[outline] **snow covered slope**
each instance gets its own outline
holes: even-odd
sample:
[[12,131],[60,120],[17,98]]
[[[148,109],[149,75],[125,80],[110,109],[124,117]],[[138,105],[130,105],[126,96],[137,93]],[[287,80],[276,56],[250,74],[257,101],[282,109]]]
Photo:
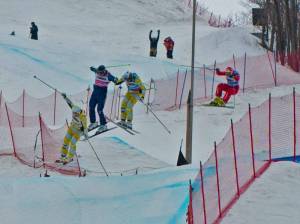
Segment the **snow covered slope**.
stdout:
[[[8,100],[12,100],[19,96],[24,88],[32,95],[38,97],[48,95],[51,91],[32,78],[34,74],[52,84],[60,90],[69,93],[76,93],[93,83],[93,75],[89,70],[89,66],[125,64],[130,63],[130,67],[113,68],[109,71],[118,76],[128,69],[136,71],[146,80],[153,78],[165,78],[177,71],[178,65],[190,64],[191,32],[191,11],[185,7],[182,0],[165,1],[155,0],[84,0],[57,0],[47,1],[25,0],[0,1],[0,87]],[[255,105],[267,98],[269,91],[261,91],[257,94],[236,96],[236,110],[201,108],[195,108],[195,123],[193,165],[181,168],[169,168],[148,172],[144,175],[130,176],[97,177],[100,167],[91,150],[82,144],[78,146],[79,159],[88,169],[94,171],[94,177],[91,171],[86,178],[66,177],[50,173],[50,178],[37,178],[44,170],[36,170],[26,167],[10,157],[0,157],[1,171],[0,192],[2,201],[0,210],[3,223],[20,223],[24,222],[39,223],[42,218],[52,223],[90,223],[97,221],[101,223],[184,223],[188,192],[188,180],[194,178],[198,168],[199,160],[205,161],[213,148],[213,141],[221,139],[228,128],[229,118],[238,119],[247,109],[247,105],[250,101]],[[144,152],[142,156],[150,155],[160,167],[164,165],[175,165],[179,149],[180,140],[185,136],[185,110],[175,112],[161,112],[157,114],[173,132],[170,136],[150,114],[135,116],[135,128],[143,134],[131,137],[119,128],[95,139],[99,155],[105,150],[103,162],[109,165],[111,170],[115,170],[111,157],[117,162],[127,162],[125,169],[139,166],[144,162],[138,158],[124,156],[126,152],[122,154],[122,160],[115,155],[109,154],[111,143],[106,142],[105,137],[113,138],[117,137],[131,146]],[[255,55],[263,52],[256,44],[256,39],[248,34],[248,30],[242,28],[218,29],[207,26],[199,17],[197,21],[196,54],[196,65],[211,64],[216,59],[220,62],[242,54]],[[161,30],[157,59],[148,57],[149,49],[148,33],[150,29]],[[167,60],[162,42],[166,36],[171,36],[175,39],[174,61]],[[39,40],[35,41],[28,39],[30,21],[35,21],[39,28]],[[291,90],[287,88],[280,88],[280,95]],[[8,36],[12,30],[16,31],[16,36]]]
[[[129,0],[125,3],[121,1],[99,1],[93,0],[83,1],[54,1],[40,2],[33,0],[26,1],[26,5],[17,0],[0,2],[0,15],[2,28],[0,32],[0,49],[1,57],[0,64],[1,88],[9,99],[14,99],[25,87],[35,96],[47,94],[47,90],[31,79],[34,74],[39,75],[55,85],[60,89],[67,92],[74,92],[79,89],[84,89],[93,82],[93,77],[88,68],[92,65],[97,66],[101,64],[112,65],[129,63],[133,66],[110,69],[113,74],[120,75],[127,69],[135,70],[146,80],[153,78],[165,78],[169,75],[176,72],[177,68],[176,64],[190,64],[191,32],[191,13],[189,9],[185,8],[182,0],[170,1],[149,1],[143,0],[137,1]],[[197,22],[196,55],[196,64],[200,65],[207,64],[213,64],[214,60],[222,61],[232,58],[232,54],[243,55],[246,50],[249,54],[261,54],[254,37],[249,36],[248,31],[240,28],[220,30],[208,26],[199,18]],[[149,58],[149,44],[148,35],[150,29],[162,31],[158,46],[158,58]],[[174,61],[166,60],[163,39],[169,35],[175,40]],[[35,21],[39,28],[39,41],[28,39],[30,21]],[[13,83],[16,88],[13,92],[8,89],[8,83]],[[16,36],[8,36],[12,29],[16,31]]]

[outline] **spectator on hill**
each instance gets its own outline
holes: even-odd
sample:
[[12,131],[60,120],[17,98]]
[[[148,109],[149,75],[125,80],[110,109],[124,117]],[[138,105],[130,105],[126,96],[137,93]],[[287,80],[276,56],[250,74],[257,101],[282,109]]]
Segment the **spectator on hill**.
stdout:
[[150,56],[155,57],[156,57],[157,53],[157,46],[160,34],[160,30],[157,30],[157,37],[152,37],[152,31],[151,29],[149,34],[150,46]]
[[172,59],[173,59],[173,54],[174,42],[170,36],[164,39],[164,46],[166,47],[167,53],[167,58]]
[[38,40],[38,28],[34,22],[31,22],[30,33],[30,38],[36,40]]

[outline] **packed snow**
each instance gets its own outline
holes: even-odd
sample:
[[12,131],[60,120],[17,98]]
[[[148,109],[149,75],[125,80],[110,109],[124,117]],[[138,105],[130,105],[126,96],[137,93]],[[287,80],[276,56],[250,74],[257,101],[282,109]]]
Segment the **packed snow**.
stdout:
[[[240,94],[235,99],[236,105],[235,110],[195,107],[194,118],[193,164],[189,166],[175,167],[181,140],[185,138],[186,122],[186,112],[184,108],[173,112],[164,111],[156,113],[171,131],[171,135],[167,133],[151,114],[134,115],[134,127],[142,133],[132,137],[119,128],[93,139],[92,142],[111,176],[106,178],[91,148],[85,143],[78,144],[79,161],[88,172],[85,178],[68,177],[49,171],[50,178],[45,178],[43,169],[35,169],[25,166],[12,157],[0,157],[0,171],[1,223],[40,223],[43,218],[43,223],[108,223],[112,224],[137,223],[185,223],[185,214],[188,202],[188,181],[196,176],[199,166],[199,161],[205,162],[213,148],[213,142],[221,140],[229,127],[230,117],[237,121],[247,110],[249,101],[254,106],[264,102],[270,90],[274,96],[287,94],[292,91],[291,87],[280,87],[275,89],[261,90],[247,94]],[[189,65],[191,60],[191,11],[182,0],[167,1],[153,0],[128,0],[124,1],[112,0],[99,1],[95,0],[60,0],[44,1],[24,0],[0,1],[0,88],[8,101],[14,101],[25,88],[28,93],[36,97],[43,97],[53,92],[34,79],[32,75],[37,75],[67,94],[76,93],[93,84],[94,76],[89,70],[89,66],[127,64],[131,66],[109,69],[114,75],[119,76],[127,70],[136,71],[145,82],[153,78],[162,78],[166,79],[177,71],[179,65]],[[248,29],[239,27],[222,29],[209,27],[204,19],[198,18],[196,30],[196,65],[213,64],[214,60],[221,62],[244,54],[257,55],[264,53]],[[291,209],[292,205],[284,202],[283,198],[277,199],[285,205],[277,208],[271,207],[267,215],[254,220],[255,212],[262,210],[262,204],[264,189],[271,189],[274,184],[271,180],[289,174],[292,178],[284,184],[286,193],[297,184],[291,179],[297,178],[296,165],[287,164],[271,166],[271,171],[262,176],[256,184],[244,195],[223,223],[239,223],[247,215],[250,220],[243,223],[268,223],[271,216],[274,224],[277,210]],[[149,29],[162,30],[158,46],[158,54],[156,58],[149,58]],[[169,35],[175,40],[174,61],[166,59],[163,39]],[[28,39],[30,21],[35,21],[39,28],[39,41]],[[251,197],[253,216],[246,212],[249,207],[247,197]],[[297,213],[293,213],[293,217],[286,222],[297,220]],[[14,30],[16,35],[8,35]],[[232,4],[234,11],[237,5]],[[298,192],[294,191],[294,199]],[[144,107],[140,103],[137,107]]]

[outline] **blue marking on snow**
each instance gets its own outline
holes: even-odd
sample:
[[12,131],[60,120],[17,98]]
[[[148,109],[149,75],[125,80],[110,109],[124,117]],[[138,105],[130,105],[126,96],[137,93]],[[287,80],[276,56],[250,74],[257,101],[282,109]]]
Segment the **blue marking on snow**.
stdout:
[[[203,178],[205,183],[206,178],[214,176],[216,176],[216,167],[214,166],[210,166],[208,167],[203,169],[203,173],[204,177]],[[192,184],[192,187],[194,192],[198,192],[201,188],[201,183],[200,176],[196,178]]]
[[[171,224],[178,223],[179,220],[184,220],[185,218],[185,217],[187,210],[189,202],[189,196],[187,195],[184,200],[183,202],[175,214],[168,222],[168,224]],[[187,187],[188,189],[188,186]]]
[[120,138],[116,136],[111,136],[113,137],[106,137],[106,138],[111,140],[116,143],[127,147],[130,149],[134,150],[139,153],[143,155],[145,155],[147,154],[142,151],[132,146],[131,145]]
[[280,157],[272,159],[272,161],[276,162],[281,161],[292,161],[298,163],[300,163],[300,155],[298,155],[295,157],[295,161],[294,158],[294,156]]
[[18,47],[11,45],[0,43],[0,47],[15,54],[16,54],[20,55],[45,67],[46,68],[59,73],[60,74],[70,77],[77,80],[78,81],[87,83],[90,82],[84,79],[80,78],[80,75],[77,76],[67,71],[65,71],[52,65],[46,61],[33,56],[28,53],[28,49],[24,48]]

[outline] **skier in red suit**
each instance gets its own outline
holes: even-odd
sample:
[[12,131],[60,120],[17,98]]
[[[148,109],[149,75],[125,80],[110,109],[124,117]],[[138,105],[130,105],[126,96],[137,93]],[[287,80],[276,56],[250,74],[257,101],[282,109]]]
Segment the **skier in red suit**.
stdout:
[[[236,70],[231,67],[227,67],[224,72],[219,70],[221,69],[217,68],[216,69],[216,74],[220,76],[226,76],[227,81],[227,85],[226,83],[222,83],[218,84],[216,91],[216,97],[210,104],[210,105],[219,106],[224,106],[229,100],[232,95],[236,95],[238,93],[239,89],[239,82],[240,76],[237,70]],[[225,94],[222,99],[222,93],[224,90]]]

